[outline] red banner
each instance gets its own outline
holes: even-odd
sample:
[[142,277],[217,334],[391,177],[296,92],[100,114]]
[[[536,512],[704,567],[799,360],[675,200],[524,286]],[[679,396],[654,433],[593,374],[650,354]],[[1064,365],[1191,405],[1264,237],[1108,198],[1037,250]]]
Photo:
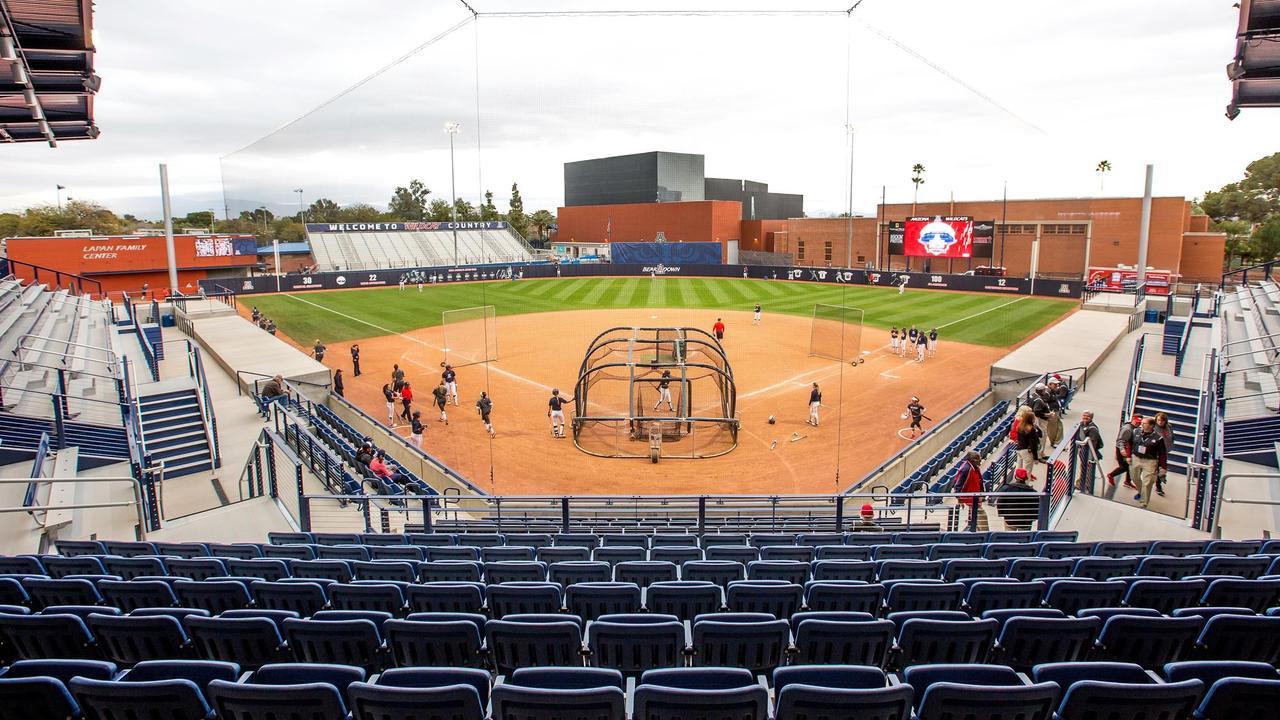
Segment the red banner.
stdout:
[[948,217],[935,217],[911,217],[906,220],[904,231],[904,254],[908,256],[919,256],[943,258],[971,258],[973,246],[974,224],[972,218],[966,216]]
[[[1137,269],[1130,269],[1090,267],[1088,271],[1087,286],[1093,289],[1114,292],[1133,291],[1137,285]],[[1149,270],[1145,272],[1146,293],[1153,295],[1168,295],[1173,276],[1172,272],[1160,270]]]

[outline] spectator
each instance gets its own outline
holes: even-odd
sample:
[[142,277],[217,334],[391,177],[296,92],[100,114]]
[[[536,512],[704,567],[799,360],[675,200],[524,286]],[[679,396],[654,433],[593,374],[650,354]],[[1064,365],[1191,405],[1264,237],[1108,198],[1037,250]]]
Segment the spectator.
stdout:
[[266,331],[273,336],[277,335],[277,328],[276,323],[272,320],[268,320],[266,326]]
[[317,362],[323,362],[326,351],[326,346],[317,338],[313,347],[313,356]]
[[396,474],[391,470],[386,461],[385,451],[379,449],[373,456],[369,463],[369,469],[372,474],[377,477],[384,480],[393,480]]
[[262,399],[264,409],[269,418],[270,412],[269,408],[271,403],[277,403],[283,405],[287,404],[288,396],[284,389],[284,382],[281,375],[276,375],[261,386],[259,394]]
[[1033,472],[1035,463],[1040,460],[1040,449],[1043,439],[1043,433],[1037,425],[1033,412],[1025,411],[1017,418],[1016,444],[1017,468],[1025,471],[1029,476]]
[[1063,424],[1061,419],[1063,412],[1063,407],[1062,403],[1063,397],[1059,391],[1062,387],[1061,381],[1055,378],[1050,378],[1045,393],[1045,401],[1049,408],[1049,415],[1046,421],[1046,438],[1049,448],[1056,448],[1063,438]]
[[[980,493],[983,488],[981,469],[981,457],[977,452],[969,451],[957,467],[957,474],[953,486],[953,492],[965,494],[970,493]],[[981,507],[981,499],[975,495],[959,498],[961,513],[960,522],[967,527],[976,510],[976,524],[969,530],[984,532],[989,529],[986,516]]]
[[[1137,425],[1142,421],[1142,414],[1134,413],[1129,421],[1121,425],[1117,436],[1114,454],[1118,465],[1114,470],[1108,473],[1108,480],[1110,485],[1114,486],[1116,477],[1123,474],[1125,478],[1123,485],[1130,488],[1135,488],[1130,468],[1130,460],[1132,456],[1133,438]],[[1114,496],[1114,489],[1108,491],[1108,497]]]
[[1133,433],[1130,465],[1137,476],[1139,491],[1134,497],[1144,509],[1148,507],[1154,490],[1159,466],[1167,454],[1164,437],[1155,426],[1154,418],[1148,417],[1142,420],[1140,425]]
[[1104,445],[1098,426],[1093,421],[1094,415],[1092,411],[1084,411],[1081,415],[1081,421],[1074,439],[1075,443],[1079,469],[1077,484],[1077,489],[1085,493],[1092,494],[1093,489],[1092,474],[1100,459],[1100,452]]
[[366,438],[362,446],[356,453],[355,458],[355,462],[363,476],[371,472],[370,466],[375,456],[375,449],[371,439]]
[[251,313],[251,321],[256,324],[257,324],[261,317],[261,314],[258,308],[254,306]]
[[877,532],[881,530],[880,526],[874,521],[874,507],[870,504],[863,504],[860,510],[859,517],[852,527],[851,531],[862,531]]
[[1060,374],[1054,374],[1049,383],[1053,394],[1057,402],[1059,414],[1064,418],[1067,414],[1067,409],[1069,404],[1070,390],[1067,383]]
[[1026,493],[1025,497],[1007,496],[999,497],[996,502],[998,512],[1004,519],[1007,526],[1013,530],[1030,530],[1038,516],[1039,496],[1030,484],[1030,475],[1022,467],[1014,471],[1014,478],[1000,486],[997,493]]
[[344,397],[344,386],[342,370],[338,369],[334,372],[332,388],[335,394],[340,397]]
[[1161,458],[1157,473],[1156,492],[1159,496],[1164,496],[1164,485],[1168,470],[1168,455],[1173,451],[1174,445],[1173,433],[1166,412],[1160,411],[1155,414],[1155,427],[1164,439],[1165,451]]

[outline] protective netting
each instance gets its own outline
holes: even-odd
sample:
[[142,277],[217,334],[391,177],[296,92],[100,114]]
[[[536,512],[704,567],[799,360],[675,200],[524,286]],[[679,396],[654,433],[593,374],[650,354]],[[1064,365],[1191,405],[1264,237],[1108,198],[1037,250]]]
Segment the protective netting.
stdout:
[[813,312],[809,355],[847,362],[855,362],[861,358],[861,341],[864,313],[862,309],[843,306],[816,304]]
[[462,366],[498,360],[498,340],[495,305],[482,306],[441,311],[441,317],[443,341],[446,361],[455,366]]

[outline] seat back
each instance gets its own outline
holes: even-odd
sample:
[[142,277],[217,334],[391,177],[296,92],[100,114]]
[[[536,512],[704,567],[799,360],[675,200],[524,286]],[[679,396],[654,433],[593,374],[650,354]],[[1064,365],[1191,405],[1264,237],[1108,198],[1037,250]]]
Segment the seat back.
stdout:
[[895,625],[889,620],[876,620],[856,622],[830,620],[817,618],[801,620],[796,627],[794,644],[796,652],[793,662],[804,664],[831,665],[864,665],[878,667],[883,666],[894,637]]
[[259,720],[266,717],[303,720],[337,719],[346,717],[347,710],[340,690],[329,683],[310,683],[291,685],[265,685],[246,683],[234,683],[217,680],[210,683],[208,692],[210,703],[214,708],[220,720]]
[[936,620],[913,618],[902,623],[898,633],[895,666],[904,668],[919,664],[942,663],[979,663],[984,661],[994,639],[998,623],[990,619],[966,621]]
[[1098,637],[1096,652],[1099,658],[1121,662],[1131,662],[1149,669],[1159,668],[1168,663],[1180,660],[1186,657],[1200,632],[1203,622],[1202,618],[1196,617],[1171,618],[1167,617],[1145,617],[1126,615],[1117,615],[1107,619]]
[[285,637],[296,659],[301,662],[341,664],[372,669],[380,668],[383,664],[383,658],[380,652],[381,638],[378,627],[373,621],[364,619],[335,621],[322,620],[289,619],[284,621]]
[[509,673],[518,667],[557,666],[580,666],[582,662],[581,654],[582,636],[578,623],[571,620],[542,623],[513,622],[498,619],[488,621],[485,625],[486,644],[490,652],[495,669],[500,673]]
[[686,580],[673,582],[660,582],[649,585],[643,592],[643,605],[649,612],[673,615],[683,621],[691,621],[699,614],[718,612],[724,605],[724,591],[719,585],[708,582]]
[[496,686],[492,692],[493,718],[518,718],[522,720],[561,720],[565,718],[591,718],[595,720],[625,720],[625,697],[622,689],[608,686],[587,688],[551,689],[528,687],[507,683]]
[[634,696],[634,717],[650,720],[675,720],[687,718],[701,718],[705,720],[767,720],[769,701],[767,690],[760,684],[737,688],[714,690],[684,689],[642,684],[636,688]]
[[827,720],[910,720],[912,716],[913,688],[907,685],[868,689],[833,688],[800,683],[794,683],[782,688],[777,693],[775,716],[779,718],[823,718]]
[[560,586],[552,583],[514,582],[487,586],[486,591],[490,612],[493,617],[500,618],[509,614],[552,614],[560,612],[562,605],[562,592]]
[[785,620],[746,622],[724,622],[716,620],[698,619],[693,623],[693,634],[694,664],[700,666],[723,666],[747,668],[754,673],[768,673],[782,664],[789,639],[789,623]]
[[642,589],[655,582],[670,582],[678,579],[678,566],[670,561],[623,561],[614,565],[614,574],[613,578],[616,582],[633,583]]
[[393,720],[428,717],[444,720],[483,720],[485,716],[483,705],[475,688],[466,684],[457,684],[434,687],[393,687],[360,682],[350,685],[347,691],[354,717]]
[[477,613],[482,611],[484,604],[484,586],[467,582],[429,582],[422,584],[409,586],[406,593],[406,603],[411,612],[454,612]]
[[1003,624],[997,642],[995,660],[1021,671],[1027,671],[1035,665],[1054,662],[1070,662],[1082,660],[1086,657],[1102,625],[1101,620],[1095,617],[1074,618],[1013,617]]
[[[608,582],[612,580],[614,568],[605,562],[600,562],[584,560],[553,561],[549,567],[549,577],[550,581],[566,587],[570,585],[582,582]],[[581,550],[585,552],[585,548],[562,548],[576,551]]]
[[289,658],[280,630],[273,620],[266,618],[209,618],[191,617],[186,620],[186,628],[191,638],[198,656],[205,659],[236,663],[247,670]]
[[959,608],[964,596],[964,587],[958,583],[947,583],[925,584],[906,582],[895,582],[887,588],[886,607],[889,612],[903,612],[945,610],[955,610]]
[[180,580],[174,582],[173,588],[182,606],[203,609],[214,615],[230,610],[245,608],[252,604],[252,597],[249,590],[243,582],[232,580]]
[[1176,719],[1187,718],[1195,707],[1204,686],[1198,679],[1162,685],[1119,683],[1083,680],[1063,689],[1063,698],[1058,709],[1059,716],[1066,718],[1106,717],[1121,720],[1128,718]]
[[94,615],[89,618],[89,625],[103,653],[112,660],[123,665],[129,665],[148,660],[177,659],[190,657],[190,641],[179,619],[165,615],[147,616],[122,616]]
[[389,620],[384,625],[388,647],[397,665],[403,667],[426,666],[438,666],[481,667],[483,658],[481,654],[483,616],[476,615],[474,620],[431,620],[428,615],[426,620],[421,616],[411,620]]
[[1280,616],[1249,616],[1224,614],[1208,618],[1197,640],[1198,657],[1208,660],[1229,660],[1263,662],[1272,665],[1280,664]]
[[613,616],[604,617],[589,624],[587,630],[587,644],[591,652],[590,661],[593,666],[616,669],[628,676],[636,676],[648,669],[677,666],[683,663],[686,640],[685,626],[674,616],[652,615]]
[[1056,684],[1047,682],[1023,686],[997,687],[947,682],[931,684],[925,691],[920,701],[919,717],[946,720],[961,718],[981,717],[985,720],[1023,720],[1027,718],[1050,718],[1059,698],[1059,689]]
[[815,581],[807,584],[805,590],[805,604],[810,610],[817,611],[863,612],[878,616],[884,599],[885,587],[879,584],[870,584],[852,581]]
[[73,678],[68,688],[89,717],[106,718],[203,718],[211,714],[211,709],[204,697],[203,690],[190,680],[178,679],[123,683],[82,678]]
[[776,618],[787,619],[803,605],[803,587],[799,584],[776,581],[742,581],[729,583],[726,595],[728,609],[732,612],[750,612],[769,613]]
[[28,616],[12,615],[0,615],[0,637],[19,659],[95,658],[97,654],[90,631],[82,619],[74,615],[53,614]]
[[640,613],[642,595],[640,587],[630,582],[611,582],[609,583],[581,583],[569,586],[565,593],[565,604],[570,613],[578,616],[584,620],[593,620],[603,615],[622,613]]
[[1280,679],[1260,679],[1237,677],[1231,677],[1218,680],[1209,687],[1196,713],[1196,717],[1216,720],[1220,718],[1241,719],[1265,718],[1273,716],[1280,705]]

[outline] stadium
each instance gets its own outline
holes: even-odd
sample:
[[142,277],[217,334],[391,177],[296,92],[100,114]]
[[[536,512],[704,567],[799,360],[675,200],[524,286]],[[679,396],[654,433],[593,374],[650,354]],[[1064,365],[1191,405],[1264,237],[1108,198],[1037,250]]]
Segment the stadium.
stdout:
[[[551,2],[539,10],[497,1],[424,8],[428,41],[338,93],[321,77],[330,99],[217,159],[216,202],[161,166],[155,223],[72,198],[0,215],[0,510],[0,719],[457,720],[950,720],[1232,720],[1275,716],[1280,689],[1280,252],[1277,155],[1253,162],[1242,180],[1196,197],[1153,186],[1163,166],[1135,164],[1123,190],[1101,193],[1111,162],[1097,164],[1098,195],[965,193],[919,197],[927,170],[914,165],[910,189],[879,184],[874,211],[856,211],[879,149],[857,145],[851,121],[877,129],[859,59],[898,52],[921,67],[886,70],[895,83],[931,78],[1008,145],[934,152],[976,176],[979,149],[998,172],[1045,161],[1038,125],[964,79],[974,66],[927,58],[875,2],[664,10]],[[111,151],[111,123],[130,124],[96,74],[124,61],[93,38],[95,23],[120,10],[79,0],[0,1],[0,151],[18,159],[0,186],[25,188],[38,160],[90,179]],[[1245,0],[1238,10],[1228,118],[1278,107],[1275,3]],[[649,97],[678,97],[620,58],[640,40],[602,32],[621,23],[669,32],[670,56],[707,107],[650,123],[635,112]],[[840,100],[796,91],[791,138],[762,133],[753,94],[779,68],[803,90],[818,59],[845,72],[842,133],[827,132]],[[529,75],[556,68],[602,97],[544,105],[513,121],[526,90],[491,72],[516,38],[540,31],[543,49],[526,57]],[[796,56],[728,81],[713,46],[770,29]],[[385,212],[365,201],[364,188],[397,176],[430,141],[429,182],[453,200],[433,198],[421,179],[396,188]],[[454,118],[432,142],[395,122],[402,103]],[[481,178],[528,170],[529,214],[515,182],[504,214]],[[743,119],[706,134],[685,132],[706,110]],[[534,136],[545,115],[565,129],[559,145]],[[627,146],[591,128],[620,115]],[[619,50],[583,65],[573,43]],[[122,164],[97,192],[124,186],[134,171]],[[711,28],[726,31],[703,52],[687,44]],[[694,144],[709,154],[630,149]],[[463,191],[455,190],[457,142],[464,146]]]

